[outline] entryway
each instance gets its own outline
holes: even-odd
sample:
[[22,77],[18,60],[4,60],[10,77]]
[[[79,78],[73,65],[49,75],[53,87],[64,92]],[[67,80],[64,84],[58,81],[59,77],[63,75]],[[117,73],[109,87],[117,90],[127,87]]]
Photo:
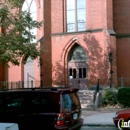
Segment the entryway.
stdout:
[[74,45],[69,54],[68,61],[68,75],[69,87],[77,87],[81,89],[85,89],[87,86],[87,65],[86,60],[87,60],[85,51],[84,51],[82,47],[77,44],[75,45]]

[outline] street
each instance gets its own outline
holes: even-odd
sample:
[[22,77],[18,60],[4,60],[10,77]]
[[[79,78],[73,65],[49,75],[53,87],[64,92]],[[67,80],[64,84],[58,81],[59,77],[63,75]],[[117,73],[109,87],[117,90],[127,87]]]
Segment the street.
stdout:
[[119,129],[113,126],[105,126],[107,127],[103,126],[84,126],[80,129],[83,130],[119,130]]

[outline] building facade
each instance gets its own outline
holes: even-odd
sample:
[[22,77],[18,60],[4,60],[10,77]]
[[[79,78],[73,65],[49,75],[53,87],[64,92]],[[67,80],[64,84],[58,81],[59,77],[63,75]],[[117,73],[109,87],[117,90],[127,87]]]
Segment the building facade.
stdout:
[[[129,67],[130,69],[130,62],[128,61],[130,54],[130,44],[129,46],[130,38],[130,16],[129,18],[130,10],[130,0],[121,1],[123,0],[41,0],[33,0],[34,4],[36,7],[36,12],[35,10],[37,20],[43,20],[43,26],[40,30],[36,30],[36,34],[38,43],[41,47],[44,47],[46,51],[41,55],[41,57],[33,61],[29,58],[24,66],[21,61],[20,66],[16,66],[10,65],[10,68],[4,66],[4,68],[0,68],[0,81],[6,81],[11,82],[24,81],[24,87],[28,81],[41,82],[37,85],[33,84],[35,86],[74,86],[82,88],[80,89],[89,88],[96,85],[99,78],[100,85],[105,86],[113,86],[117,87],[122,86],[119,80],[122,76],[124,79],[130,78]],[[130,85],[130,82],[126,82],[125,85]]]

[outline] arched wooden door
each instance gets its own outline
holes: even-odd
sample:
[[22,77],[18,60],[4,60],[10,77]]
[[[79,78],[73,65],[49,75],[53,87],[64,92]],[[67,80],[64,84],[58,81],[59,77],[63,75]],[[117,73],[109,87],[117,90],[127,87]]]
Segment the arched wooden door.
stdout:
[[35,82],[34,73],[34,60],[33,60],[30,58],[28,58],[26,64],[24,66],[24,86],[25,88],[29,88],[34,87],[34,80]]
[[83,48],[76,44],[71,50],[69,54],[68,63],[68,75],[69,87],[79,87],[81,89],[85,89],[87,86],[87,71],[86,54],[83,49]]

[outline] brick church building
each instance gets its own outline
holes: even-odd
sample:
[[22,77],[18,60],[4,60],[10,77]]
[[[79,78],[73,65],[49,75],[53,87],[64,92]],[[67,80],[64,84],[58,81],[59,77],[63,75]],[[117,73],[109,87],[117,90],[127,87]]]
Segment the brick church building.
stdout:
[[[0,67],[0,81],[2,82],[6,81],[10,83],[24,82],[24,87],[28,86],[31,81],[33,87],[42,85],[43,86],[74,86],[82,88],[89,88],[97,84],[98,78],[101,86],[112,86],[117,87],[121,86],[124,82],[121,82],[121,79],[130,79],[130,62],[128,61],[130,56],[130,8],[130,0],[26,0],[23,5],[23,9],[26,9],[26,4],[30,5],[30,11],[32,11],[33,17],[39,21],[43,19],[43,27],[39,30],[33,30],[36,34],[38,43],[41,47],[44,47],[46,51],[38,58],[34,61],[28,58],[26,64],[22,64],[22,60],[20,66],[15,66],[10,64],[10,67],[4,66]],[[125,81],[125,85],[130,85],[130,82],[126,82]]]

